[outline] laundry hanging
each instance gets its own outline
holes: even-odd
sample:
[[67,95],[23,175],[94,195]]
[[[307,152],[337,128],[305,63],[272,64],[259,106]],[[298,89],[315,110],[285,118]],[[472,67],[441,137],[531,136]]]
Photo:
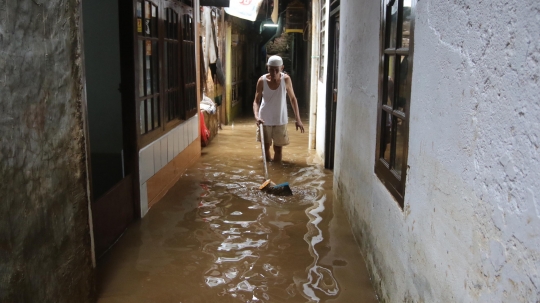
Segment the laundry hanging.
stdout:
[[226,13],[233,16],[251,21],[255,21],[256,19],[263,0],[230,0],[230,6],[224,8]]

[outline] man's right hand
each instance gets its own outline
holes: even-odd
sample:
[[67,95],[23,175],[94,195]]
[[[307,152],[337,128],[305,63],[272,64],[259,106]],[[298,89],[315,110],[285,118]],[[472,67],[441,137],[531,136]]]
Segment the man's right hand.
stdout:
[[256,118],[256,125],[259,126],[260,124],[264,124],[264,121],[262,119],[258,118]]

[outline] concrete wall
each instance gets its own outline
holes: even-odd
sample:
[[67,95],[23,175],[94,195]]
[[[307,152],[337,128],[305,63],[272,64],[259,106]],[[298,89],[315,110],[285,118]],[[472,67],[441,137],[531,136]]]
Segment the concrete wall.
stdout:
[[0,237],[0,302],[89,302],[93,287],[90,235],[88,213],[87,178],[85,159],[85,142],[83,122],[84,111],[80,31],[80,0],[60,0],[41,1],[21,0],[17,1],[0,1]]
[[539,75],[540,71],[540,2],[534,0],[520,1],[428,1],[418,1],[416,15],[408,170],[404,210],[399,207],[374,173],[378,88],[380,3],[376,1],[342,1],[340,74],[335,167],[335,194],[344,202],[357,239],[360,243],[382,300],[386,302],[536,302],[540,300],[540,200],[538,192],[540,185],[539,141],[540,123]]

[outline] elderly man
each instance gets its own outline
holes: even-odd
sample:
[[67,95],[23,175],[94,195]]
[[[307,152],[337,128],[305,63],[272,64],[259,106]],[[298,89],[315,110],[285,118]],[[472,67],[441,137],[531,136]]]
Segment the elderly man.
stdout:
[[[263,127],[266,157],[267,161],[271,161],[270,152],[270,146],[273,145],[274,153],[273,161],[280,162],[282,159],[282,147],[289,144],[289,140],[287,132],[288,114],[287,115],[286,93],[288,94],[295,117],[296,130],[300,129],[303,134],[304,127],[300,119],[298,104],[293,88],[291,79],[287,74],[283,73],[283,61],[281,57],[277,56],[271,56],[268,60],[267,64],[268,74],[263,75],[258,79],[253,107],[254,116],[258,127],[262,122]],[[257,129],[257,141],[260,141],[259,127]]]

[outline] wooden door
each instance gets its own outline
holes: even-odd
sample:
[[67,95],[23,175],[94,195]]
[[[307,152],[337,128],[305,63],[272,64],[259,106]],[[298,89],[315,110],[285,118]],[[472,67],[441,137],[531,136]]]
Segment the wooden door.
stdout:
[[[126,78],[126,67],[123,58],[126,46],[122,38],[124,34],[120,12],[126,13],[121,1],[83,1],[84,53],[88,116],[90,153],[89,157],[91,180],[92,213],[95,253],[98,259],[118,238],[135,218],[135,204],[134,184],[137,169],[133,167],[137,160],[136,147],[133,143],[133,121],[130,117],[132,109],[132,99],[126,87],[132,77]],[[133,7],[128,6],[127,11]],[[133,73],[128,71],[128,75]]]

